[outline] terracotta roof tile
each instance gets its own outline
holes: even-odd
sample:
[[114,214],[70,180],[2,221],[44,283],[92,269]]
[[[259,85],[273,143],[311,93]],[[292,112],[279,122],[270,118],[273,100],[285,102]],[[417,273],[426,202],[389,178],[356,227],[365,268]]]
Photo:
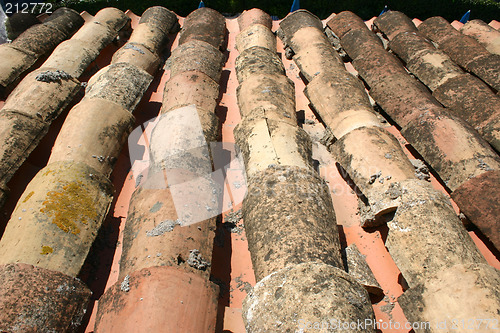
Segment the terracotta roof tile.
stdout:
[[478,40],[489,52],[500,55],[500,32],[492,27],[481,20],[476,19],[468,22],[460,29],[460,32],[464,34],[472,37]]
[[500,90],[500,78],[498,62],[499,62],[498,55],[493,55],[475,39],[471,37],[462,34],[453,27],[445,20],[439,17],[435,17],[425,20],[419,27],[419,31],[426,37],[437,43],[438,47],[448,54],[455,62],[467,70],[475,74],[497,91]]
[[[389,332],[382,324],[421,321],[441,322],[451,314],[458,319],[496,317],[498,285],[498,262],[498,199],[500,158],[469,123],[494,145],[497,95],[485,83],[465,72],[415,29],[421,22],[394,11],[364,22],[350,11],[332,15],[323,22],[305,10],[296,11],[280,22],[258,9],[246,11],[236,19],[227,19],[209,7],[197,10],[184,19],[161,7],[151,7],[141,17],[109,8],[93,17],[84,12],[86,28],[58,46],[42,68],[26,77],[35,77],[45,70],[62,71],[23,81],[6,102],[0,100],[5,129],[0,139],[20,151],[5,154],[5,181],[0,183],[1,195],[13,190],[4,210],[10,218],[1,241],[0,302],[5,310],[0,319],[0,330],[83,330],[79,323],[87,326],[85,332],[134,332],[138,330],[184,332],[296,331],[304,322],[378,320],[380,331]],[[433,19],[422,26],[438,39],[461,38],[462,23]],[[487,68],[496,60],[481,50],[472,62],[456,41],[449,41],[478,76],[496,75]],[[88,82],[84,100],[60,97],[55,85],[79,88],[78,79]],[[476,305],[463,312],[460,300],[466,298]],[[477,40],[486,40],[491,31],[483,26]],[[162,71],[158,69],[169,49],[173,51]],[[62,107],[76,103],[67,116]],[[120,30],[118,41],[104,48]],[[20,283],[20,274],[29,277],[29,283]],[[129,150],[120,151],[128,136]],[[61,82],[48,82],[57,73]],[[374,331],[374,322],[363,331]],[[37,99],[22,97],[37,93]]]
[[[211,261],[216,220],[215,216],[194,216],[192,207],[182,210],[178,209],[179,200],[187,205],[203,203],[203,211],[217,210],[218,202],[204,201],[200,194],[212,193],[215,188],[210,178],[212,163],[208,148],[202,145],[203,141],[214,142],[218,136],[218,123],[215,113],[215,100],[219,94],[217,82],[220,78],[223,62],[223,55],[216,47],[222,45],[225,26],[224,17],[212,10],[200,9],[186,18],[179,40],[184,42],[174,50],[170,59],[170,80],[165,84],[164,99],[159,118],[152,131],[149,140],[150,159],[145,181],[141,181],[132,195],[124,231],[119,280],[100,298],[96,324],[96,332],[134,331],[138,321],[145,321],[143,326],[153,331],[176,331],[207,332],[215,330],[218,287],[210,281]],[[153,284],[161,289],[161,293],[153,293]],[[182,187],[183,182],[192,182],[199,180],[188,187]],[[213,25],[221,28],[211,32],[207,27]],[[170,313],[167,317],[160,314],[166,311]],[[115,307],[117,301],[123,307]]]
[[13,89],[23,74],[33,66],[34,66],[36,61],[52,51],[57,45],[72,35],[83,25],[84,21],[82,17],[75,11],[68,9],[59,9],[54,12],[44,23],[31,27],[9,44],[4,44],[0,46],[0,56],[2,59],[0,70],[0,94],[2,95]]

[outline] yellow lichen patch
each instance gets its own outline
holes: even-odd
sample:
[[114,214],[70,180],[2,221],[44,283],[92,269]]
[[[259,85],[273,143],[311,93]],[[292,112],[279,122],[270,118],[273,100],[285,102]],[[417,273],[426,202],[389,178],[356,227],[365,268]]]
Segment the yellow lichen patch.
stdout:
[[40,254],[45,255],[49,255],[47,254],[53,253],[53,249],[49,246],[42,246],[42,250]]
[[26,197],[23,201],[24,204],[26,202],[33,196],[34,192],[35,191],[31,191]]
[[58,191],[52,191],[47,193],[47,200],[43,202],[44,207],[40,211],[52,217],[52,223],[56,224],[60,229],[68,233],[76,234],[80,233],[79,224],[87,224],[91,221],[96,219],[97,213],[94,208],[94,202],[93,197],[89,190],[84,187],[82,181],[77,181],[66,184]]

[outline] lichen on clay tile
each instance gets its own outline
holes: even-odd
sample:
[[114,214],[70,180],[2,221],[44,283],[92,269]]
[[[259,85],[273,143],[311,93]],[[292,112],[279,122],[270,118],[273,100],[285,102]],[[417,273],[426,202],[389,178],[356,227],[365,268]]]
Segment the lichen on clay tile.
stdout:
[[184,18],[162,6],[153,6],[139,16],[113,8],[102,9],[95,16],[61,8],[11,42],[0,46],[0,179],[0,332],[236,332],[330,332],[340,328],[349,332],[418,332],[471,331],[450,326],[472,321],[487,333],[498,318],[500,287],[500,189],[498,59],[499,23],[472,20],[464,24],[435,17],[425,20],[413,19],[398,11],[388,11],[366,22],[350,11],[333,13],[324,21],[305,9],[295,10],[279,21],[257,7],[230,18],[208,7],[199,8]]

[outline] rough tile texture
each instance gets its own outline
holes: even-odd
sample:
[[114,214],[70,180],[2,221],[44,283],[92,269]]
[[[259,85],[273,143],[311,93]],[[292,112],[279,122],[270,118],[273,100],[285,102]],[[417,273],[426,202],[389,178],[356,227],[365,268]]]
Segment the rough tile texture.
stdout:
[[2,310],[0,314],[0,330],[7,332],[21,333],[41,332],[45,333],[54,332],[79,332],[79,327],[86,310],[86,305],[92,294],[88,287],[76,278],[57,272],[25,264],[10,264],[0,266],[0,301],[2,305]]

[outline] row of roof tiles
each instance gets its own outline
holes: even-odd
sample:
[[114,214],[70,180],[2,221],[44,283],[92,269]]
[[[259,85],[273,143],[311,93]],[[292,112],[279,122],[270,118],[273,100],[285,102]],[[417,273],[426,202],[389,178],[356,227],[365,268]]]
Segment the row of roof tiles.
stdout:
[[[234,60],[230,54],[226,66],[238,80],[238,108],[232,107],[228,114],[241,113],[242,119],[234,134],[245,161],[247,189],[242,212],[257,284],[243,302],[243,318],[248,332],[295,330],[301,322],[317,322],[336,318],[343,322],[375,319],[366,290],[376,294],[366,264],[344,265],[328,187],[314,170],[311,153],[318,144],[311,141],[309,134],[297,126],[296,104],[307,98],[331,138],[324,141],[342,170],[357,186],[361,224],[365,227],[389,226],[386,247],[406,280],[408,290],[398,298],[404,313],[397,318],[413,321],[438,321],[445,317],[496,317],[499,273],[486,264],[487,249],[480,252],[458,218],[447,197],[422,180],[391,130],[382,124],[362,83],[349,72],[323,31],[323,22],[306,11],[296,11],[281,22],[277,35],[283,40],[287,57],[293,58],[304,80],[293,76],[275,53],[277,45],[270,16],[258,10],[246,11],[238,20],[240,32],[228,23],[230,44],[226,39],[226,22],[221,15],[205,7],[187,16],[169,60],[160,116],[149,138],[149,167],[129,201],[119,273],[98,304],[96,331],[135,331],[138,325],[153,331],[216,331],[218,287],[209,280],[213,247],[216,218],[209,213],[196,218],[179,209],[174,185],[198,180],[182,190],[181,200],[208,207],[214,197],[201,198],[199,193],[210,193],[216,186],[206,177],[212,169],[214,151],[202,146],[220,137],[216,113],[217,101],[230,99],[229,87],[237,82],[221,78],[224,49],[236,46],[240,55]],[[55,142],[47,166],[38,173],[22,194],[0,241],[3,309],[0,327],[6,331],[77,330],[91,293],[77,278],[98,231],[108,211],[113,193],[110,175],[135,119],[131,115],[156,73],[170,34],[178,30],[177,17],[165,8],[153,7],[144,13],[126,44],[114,54],[110,64],[88,80],[85,97],[71,109]],[[471,62],[459,63],[464,54],[445,59],[447,72],[414,44],[435,55],[434,44],[408,42],[418,29],[400,13],[390,11],[375,20],[375,26],[390,40],[389,47],[403,59],[407,69],[381,46],[387,43],[369,31],[365,23],[351,13],[343,12],[329,20],[327,32],[352,60],[369,93],[399,127],[402,133],[446,184],[459,207],[494,243],[498,234],[498,204],[495,195],[483,196],[498,189],[498,157],[496,144],[498,109],[496,57],[485,47]],[[105,9],[84,25],[71,39],[59,45],[41,67],[19,80],[47,50],[36,53],[29,47],[44,44],[31,39],[29,30],[16,42],[1,47],[0,52],[20,52],[31,56],[4,68],[3,92],[10,95],[0,112],[11,121],[5,124],[3,190],[55,119],[78,93],[80,75],[119,32],[126,38],[130,20],[116,9]],[[466,77],[482,89],[481,107],[474,108],[475,117],[455,118],[454,112],[465,114],[463,105],[475,105],[470,95],[454,93],[469,86],[461,81],[440,95],[436,92],[456,77]],[[456,298],[469,297],[479,305],[465,312],[457,307]],[[67,28],[81,23],[72,11],[60,11]],[[485,44],[496,31],[481,26],[481,33],[470,32]],[[427,88],[406,73],[409,69],[425,83],[446,109],[434,99]],[[293,85],[307,84],[305,96],[297,93]],[[466,75],[452,60],[485,81]],[[354,273],[354,267],[365,267],[355,278],[344,272]],[[31,288],[32,280],[50,288]],[[435,21],[448,30],[442,20],[430,19],[424,27]],[[222,138],[231,139],[222,123]],[[442,46],[436,45],[451,53],[458,48]],[[219,82],[227,85],[225,93],[219,91]],[[441,305],[430,300],[439,294]],[[347,195],[337,198],[347,206]],[[492,144],[492,148],[471,125]],[[376,317],[382,315],[374,304]]]

